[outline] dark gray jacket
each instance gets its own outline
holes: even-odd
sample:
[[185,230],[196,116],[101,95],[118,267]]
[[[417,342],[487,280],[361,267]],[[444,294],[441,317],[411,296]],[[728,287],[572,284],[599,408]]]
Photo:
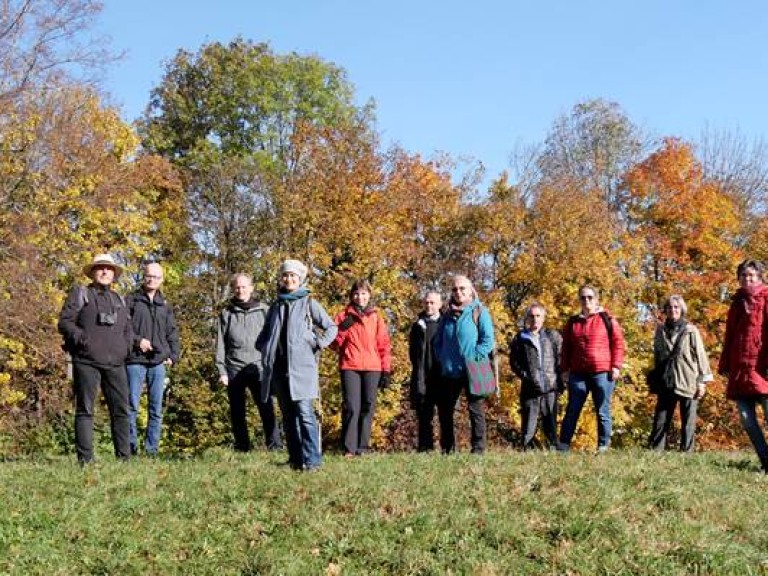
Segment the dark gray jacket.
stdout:
[[127,364],[157,365],[170,358],[174,364],[178,363],[180,354],[179,335],[172,307],[167,302],[160,291],[156,292],[152,300],[142,290],[138,290],[125,299],[130,312],[133,329],[137,340],[145,338],[151,342],[153,349],[145,354],[135,345],[128,359]]
[[412,367],[410,386],[410,393],[411,401],[418,401],[420,396],[426,395],[427,383],[439,380],[440,375],[439,366],[435,357],[433,349],[433,341],[436,336],[440,320],[440,316],[433,320],[430,319],[423,312],[413,324],[409,336],[409,355]]
[[[101,367],[114,367],[124,365],[135,340],[127,307],[121,297],[114,291],[96,284],[92,284],[87,287],[77,286],[73,288],[64,304],[59,317],[58,328],[64,338],[67,351],[71,354],[73,361]],[[102,314],[102,321],[98,318]]]
[[557,391],[562,389],[563,385],[561,377],[560,358],[562,342],[562,337],[556,330],[542,329],[537,343],[528,330],[521,331],[514,337],[510,345],[510,362],[512,370],[521,380],[521,398],[531,398]]
[[[318,352],[332,343],[337,335],[337,327],[322,306],[313,298],[308,296],[288,302],[287,336],[288,376],[291,400],[295,401],[317,398],[319,393]],[[274,376],[281,376],[274,371],[282,325],[285,320],[283,302],[278,300],[272,303],[267,314],[266,322],[256,344],[262,355],[264,368],[263,375],[264,389],[272,387]]]
[[234,378],[241,370],[248,369],[260,374],[262,367],[261,351],[256,346],[257,339],[265,324],[268,308],[264,303],[254,302],[251,306],[241,307],[233,300],[221,312],[219,316],[217,335],[216,358],[216,365],[220,375]]

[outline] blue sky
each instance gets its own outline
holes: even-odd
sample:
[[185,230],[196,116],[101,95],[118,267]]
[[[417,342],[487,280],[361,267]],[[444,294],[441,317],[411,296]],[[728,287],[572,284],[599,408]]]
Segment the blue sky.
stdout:
[[763,138],[768,130],[768,116],[765,109],[768,67],[768,3],[755,0],[737,2],[653,0],[597,1],[446,1],[237,0],[106,0],[99,30],[112,37],[113,48],[127,51],[125,58],[111,69],[106,87],[130,122],[146,107],[150,90],[162,79],[163,64],[181,48],[196,51],[206,42],[228,41],[238,35],[260,42],[268,42],[274,51],[316,55],[345,69],[360,101],[376,100],[379,131],[385,144],[397,142],[407,150],[428,157],[437,151],[480,160],[492,178],[508,167],[509,156],[517,144],[541,142],[556,117],[569,111],[577,102],[598,97],[618,102],[634,122],[654,134],[696,139],[704,128],[738,130],[748,137]]

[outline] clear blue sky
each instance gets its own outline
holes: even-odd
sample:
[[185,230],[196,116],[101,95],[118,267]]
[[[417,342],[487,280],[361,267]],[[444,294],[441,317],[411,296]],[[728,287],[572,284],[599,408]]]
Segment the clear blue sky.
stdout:
[[508,158],[517,143],[541,142],[555,118],[582,100],[599,97],[618,102],[632,120],[653,134],[696,138],[705,127],[737,130],[750,137],[764,137],[768,131],[767,97],[768,71],[768,2],[755,0],[732,2],[697,0],[556,1],[356,0],[217,0],[106,0],[100,30],[111,36],[114,48],[128,53],[111,71],[106,85],[128,121],[136,119],[147,104],[149,92],[162,78],[163,64],[181,48],[196,51],[206,42],[228,41],[238,35],[259,42],[268,42],[274,51],[316,55],[346,69],[360,103],[375,99],[379,129],[385,144],[398,142],[407,150],[428,157],[438,151],[482,160],[492,178],[508,167]]

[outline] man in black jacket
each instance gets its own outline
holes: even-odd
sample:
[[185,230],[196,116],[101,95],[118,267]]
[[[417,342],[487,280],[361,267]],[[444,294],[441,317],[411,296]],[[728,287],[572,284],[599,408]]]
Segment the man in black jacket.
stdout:
[[75,286],[65,302],[60,315],[58,325],[59,332],[64,336],[66,347],[72,358],[75,401],[75,441],[78,460],[82,465],[93,461],[93,421],[94,407],[98,386],[102,387],[109,411],[113,444],[116,456],[122,460],[130,457],[128,402],[128,387],[125,362],[134,340],[133,332],[127,308],[122,298],[111,289],[112,282],[122,273],[122,269],[109,254],[99,254],[83,269],[83,273],[93,279],[89,286]]
[[127,362],[127,371],[130,393],[130,446],[132,454],[136,454],[138,448],[137,417],[145,380],[147,384],[148,408],[148,418],[145,442],[145,452],[149,457],[157,454],[160,443],[166,373],[166,369],[177,363],[179,358],[179,336],[172,307],[165,299],[160,289],[164,279],[163,269],[159,263],[148,263],[144,266],[142,286],[127,298],[134,332],[138,341]]
[[521,410],[521,424],[524,450],[534,447],[534,439],[540,417],[542,422],[542,429],[552,449],[557,445],[556,422],[556,393],[563,388],[560,366],[561,336],[557,331],[543,328],[546,315],[545,307],[535,302],[526,311],[523,330],[514,337],[510,345],[510,361],[512,370],[521,380],[520,402]]
[[431,291],[426,294],[423,302],[425,307],[412,326],[409,337],[409,354],[412,367],[412,372],[410,384],[410,394],[411,406],[416,412],[418,420],[418,441],[417,448],[419,452],[431,451],[434,447],[433,422],[435,408],[438,401],[438,391],[436,387],[440,374],[432,349],[432,344],[441,316],[442,298],[439,292]]

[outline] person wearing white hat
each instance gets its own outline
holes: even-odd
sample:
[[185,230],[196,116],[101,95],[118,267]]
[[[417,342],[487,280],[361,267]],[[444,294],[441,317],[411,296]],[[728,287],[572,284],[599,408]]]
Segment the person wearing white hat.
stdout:
[[58,328],[64,338],[66,348],[72,358],[75,401],[75,442],[78,461],[83,465],[93,461],[93,421],[95,401],[99,386],[103,389],[110,416],[112,437],[115,455],[122,460],[130,458],[128,384],[125,363],[135,339],[128,310],[123,299],[112,288],[112,283],[119,277],[123,270],[110,254],[98,254],[82,271],[93,281],[87,286],[75,286],[68,295],[59,317]]
[[290,259],[283,262],[279,269],[279,278],[277,299],[269,308],[265,324],[255,346],[262,352],[263,366],[262,384],[277,395],[282,413],[290,464],[295,470],[314,471],[321,466],[322,456],[318,426],[312,403],[319,395],[318,353],[332,343],[337,334],[337,327],[319,302],[309,296],[309,290],[305,285],[308,269],[301,261]]

